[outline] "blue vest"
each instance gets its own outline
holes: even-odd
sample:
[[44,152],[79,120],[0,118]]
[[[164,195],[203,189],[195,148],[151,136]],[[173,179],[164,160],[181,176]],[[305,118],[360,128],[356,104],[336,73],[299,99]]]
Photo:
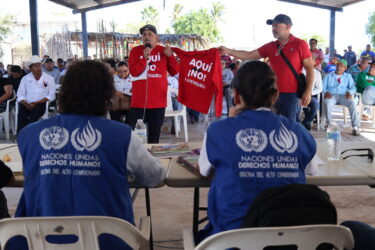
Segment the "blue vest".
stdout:
[[[18,136],[18,145],[22,157],[25,179],[24,190],[16,212],[16,217],[49,216],[71,216],[90,215],[118,217],[134,224],[132,205],[128,184],[126,164],[131,132],[130,127],[117,122],[98,117],[62,114],[50,119],[31,124],[23,129]],[[104,249],[116,249],[108,246]]]
[[202,235],[206,236],[226,230],[239,228],[252,202],[258,193],[268,188],[293,183],[305,183],[304,169],[316,153],[316,144],[309,132],[298,123],[283,116],[279,116],[269,111],[253,111],[249,110],[242,113],[236,117],[230,118],[213,123],[207,130],[207,153],[210,163],[214,166],[215,174],[210,187],[208,201],[208,211],[209,223]]

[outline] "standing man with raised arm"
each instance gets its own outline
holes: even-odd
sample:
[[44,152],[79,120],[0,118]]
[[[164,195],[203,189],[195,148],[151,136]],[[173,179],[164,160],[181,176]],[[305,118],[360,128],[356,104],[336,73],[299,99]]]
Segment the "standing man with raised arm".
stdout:
[[148,124],[148,143],[159,143],[160,131],[164,119],[165,111],[167,104],[167,91],[168,87],[167,74],[167,70],[172,77],[178,73],[178,64],[172,50],[169,46],[164,47],[158,44],[158,37],[156,27],[152,25],[148,24],[140,29],[143,45],[135,47],[131,50],[129,58],[129,69],[133,80],[132,87],[132,95],[130,115],[130,124],[133,130],[138,119],[144,119],[144,122]]
[[267,20],[267,24],[272,26],[272,31],[274,36],[277,40],[268,43],[253,51],[243,51],[230,49],[222,46],[220,48],[222,54],[228,54],[240,59],[247,60],[254,60],[262,58],[269,58],[271,66],[277,77],[277,87],[280,93],[279,97],[274,106],[277,113],[296,120],[297,111],[299,103],[297,95],[297,82],[291,70],[286,63],[280,53],[283,52],[290,62],[298,74],[301,74],[303,66],[306,70],[306,74],[307,82],[306,89],[301,99],[302,106],[307,106],[310,102],[314,76],[312,56],[307,43],[300,39],[293,36],[290,32],[292,26],[292,22],[289,16],[283,14],[279,14],[273,19]]

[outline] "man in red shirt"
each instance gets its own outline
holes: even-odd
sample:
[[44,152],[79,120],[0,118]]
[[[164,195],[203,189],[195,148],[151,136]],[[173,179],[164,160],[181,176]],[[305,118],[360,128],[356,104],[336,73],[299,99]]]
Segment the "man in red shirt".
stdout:
[[317,43],[318,43],[317,39],[313,38],[312,38],[309,40],[310,50],[315,59],[315,68],[319,70],[321,70],[321,65],[324,60],[324,55],[322,51],[317,48]]
[[306,70],[307,85],[305,91],[301,99],[302,106],[307,106],[310,102],[314,76],[312,56],[308,46],[306,42],[293,36],[290,32],[292,22],[289,16],[283,14],[279,14],[273,19],[267,20],[267,24],[272,25],[272,31],[274,36],[277,40],[268,43],[253,51],[244,51],[229,49],[223,46],[219,47],[221,54],[228,54],[243,60],[254,60],[262,58],[269,58],[271,66],[277,77],[277,86],[280,93],[277,101],[274,106],[277,113],[293,119],[296,119],[298,105],[299,105],[299,100],[296,93],[297,91],[297,82],[291,70],[287,65],[280,53],[282,50],[298,74],[301,74],[303,66]]
[[152,25],[148,24],[140,29],[143,45],[135,47],[131,50],[129,58],[129,68],[132,79],[132,95],[130,115],[130,124],[133,130],[138,119],[143,119],[148,125],[148,143],[159,143],[160,131],[164,119],[165,111],[167,104],[167,90],[168,86],[167,77],[167,70],[172,77],[178,73],[178,64],[172,50],[169,46],[165,47],[157,44],[158,38],[156,27]]

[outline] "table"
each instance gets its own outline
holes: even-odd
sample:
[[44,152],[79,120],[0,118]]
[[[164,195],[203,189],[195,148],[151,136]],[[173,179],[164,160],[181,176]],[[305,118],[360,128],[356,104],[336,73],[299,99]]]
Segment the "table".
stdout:
[[[367,185],[371,186],[375,185],[375,163],[369,164],[366,157],[351,157],[346,160],[332,161],[324,160],[327,159],[328,146],[326,142],[322,142],[318,144],[317,155],[326,163],[323,165],[319,165],[317,176],[307,176],[306,180],[308,184],[312,184],[322,186],[338,186],[361,185]],[[193,221],[193,232],[195,236],[197,232],[199,224],[206,219],[199,220],[199,210],[208,210],[205,208],[199,207],[199,188],[206,188],[210,186],[210,180],[195,175],[177,163],[177,159],[173,158],[170,163],[170,167],[167,173],[166,184],[171,187],[182,188],[194,188]],[[375,143],[359,143],[343,142],[341,145],[341,150],[353,148],[375,147]],[[193,144],[192,147],[198,146],[197,144]]]

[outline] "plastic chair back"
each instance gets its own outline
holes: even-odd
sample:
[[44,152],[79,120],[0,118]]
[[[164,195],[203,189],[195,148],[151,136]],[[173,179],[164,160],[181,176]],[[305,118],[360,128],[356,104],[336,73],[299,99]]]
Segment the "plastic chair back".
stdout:
[[[4,249],[6,243],[11,237],[19,235],[24,236],[27,240],[29,249],[48,250],[56,250],[60,249],[73,250],[81,249],[90,250],[99,250],[98,236],[104,233],[112,234],[120,238],[128,244],[133,249],[148,249],[149,231],[147,236],[127,221],[118,218],[99,216],[79,216],[75,217],[36,217],[16,218],[4,219],[0,221],[0,249]],[[49,235],[74,235],[78,236],[78,241],[71,244],[51,244],[45,238]],[[147,218],[149,223],[149,217],[145,217],[146,221],[143,225],[147,224]],[[147,226],[144,226],[146,233],[147,235]]]
[[180,122],[179,118],[181,117],[183,122],[185,139],[185,142],[188,142],[188,137],[187,122],[186,107],[182,104],[182,109],[174,111],[172,105],[172,97],[171,99],[172,93],[178,95],[178,90],[169,86],[168,87],[167,102],[167,106],[165,114],[165,117],[172,117],[174,118],[175,128],[176,137],[180,136],[179,135],[180,129]]
[[351,231],[345,227],[337,225],[311,225],[307,226],[279,227],[257,228],[248,228],[226,231],[211,236],[200,243],[195,249],[198,250],[218,250],[236,247],[237,248],[244,249],[261,250],[268,246],[296,245],[298,249],[309,250],[314,250],[322,243],[329,243],[336,247],[335,249],[344,249],[351,250],[354,246],[354,241]]

